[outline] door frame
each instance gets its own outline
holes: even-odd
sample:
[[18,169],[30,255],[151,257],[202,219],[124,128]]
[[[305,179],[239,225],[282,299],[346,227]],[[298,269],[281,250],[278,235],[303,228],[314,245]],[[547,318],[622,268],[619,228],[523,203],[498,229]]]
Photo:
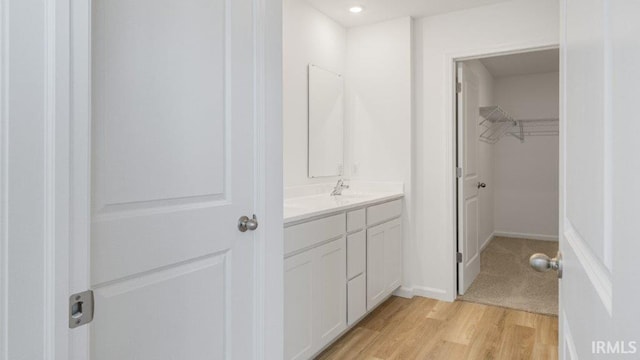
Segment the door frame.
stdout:
[[[448,199],[447,203],[450,208],[446,210],[449,225],[447,229],[450,241],[447,242],[447,253],[451,255],[448,269],[450,276],[450,283],[453,290],[451,301],[455,300],[458,294],[458,265],[456,256],[458,240],[458,211],[457,170],[457,155],[458,143],[462,139],[458,139],[457,122],[457,93],[456,89],[457,77],[457,63],[465,61],[490,57],[523,53],[560,48],[560,42],[520,42],[497,47],[478,48],[456,52],[447,53],[444,58],[446,66],[445,89],[449,95],[445,97],[445,118],[449,119],[448,126],[445,126],[446,160],[451,165],[450,170],[446,174],[446,188],[445,195]],[[563,119],[562,110],[564,106],[560,98],[560,126],[562,130]],[[560,76],[562,79],[564,68],[560,65]],[[563,189],[560,188],[560,199],[562,199]]]
[[[91,0],[54,0],[34,1],[9,13],[12,0],[0,0],[0,78],[2,82],[0,89],[0,151],[0,297],[0,360],[8,360],[10,348],[32,343],[46,359],[88,359],[89,326],[68,329],[68,295],[89,288],[89,220],[91,178],[90,149]],[[257,359],[283,358],[283,302],[282,115],[282,0],[253,0],[256,89],[253,95],[256,105],[254,122],[255,130],[255,212],[260,218],[260,230],[255,232],[256,254],[254,261],[256,275],[253,330],[256,340],[254,351]],[[13,220],[8,215],[12,205],[7,186],[12,165],[8,161],[11,139],[8,106],[10,98],[20,108],[20,93],[6,86],[10,73],[10,41],[19,42],[19,34],[10,32],[10,23],[24,21],[27,16],[34,21],[44,20],[44,30],[38,37],[38,43],[28,46],[39,47],[38,62],[27,62],[26,66],[35,66],[44,76],[41,84],[35,84],[29,89],[44,94],[44,103],[32,105],[43,109],[42,122],[46,134],[33,132],[43,147],[36,160],[43,160],[42,177],[39,181],[44,184],[44,217],[32,220],[45,229],[38,241],[38,251],[44,254],[43,267],[26,268],[19,274],[7,274],[8,264],[34,258],[26,250],[8,254],[10,241],[7,228],[29,225],[19,219]],[[32,331],[28,335],[21,332],[10,339],[7,333],[11,326],[8,305],[13,299],[16,288],[9,288],[8,283],[20,283],[28,278],[37,279],[43,295],[31,301],[42,307],[44,315],[40,322],[28,324]],[[33,333],[41,333],[41,340],[33,342]]]

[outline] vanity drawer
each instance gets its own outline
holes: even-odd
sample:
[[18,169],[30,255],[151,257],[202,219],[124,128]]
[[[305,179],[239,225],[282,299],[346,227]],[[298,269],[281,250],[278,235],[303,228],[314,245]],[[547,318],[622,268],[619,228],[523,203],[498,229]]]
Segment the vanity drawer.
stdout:
[[366,285],[365,274],[360,274],[359,276],[349,281],[347,285],[347,325],[350,326],[360,319],[366,312]]
[[366,232],[364,230],[347,236],[347,278],[351,279],[365,271],[366,265]]
[[400,216],[402,212],[402,199],[396,200],[373,206],[367,208],[367,225],[374,225]]
[[347,232],[353,232],[364,228],[365,224],[365,218],[366,216],[365,209],[361,209],[359,210],[351,211],[347,213]]
[[284,229],[284,252],[285,256],[300,250],[311,247],[324,241],[338,238],[344,234],[346,227],[346,215],[344,213],[292,226]]

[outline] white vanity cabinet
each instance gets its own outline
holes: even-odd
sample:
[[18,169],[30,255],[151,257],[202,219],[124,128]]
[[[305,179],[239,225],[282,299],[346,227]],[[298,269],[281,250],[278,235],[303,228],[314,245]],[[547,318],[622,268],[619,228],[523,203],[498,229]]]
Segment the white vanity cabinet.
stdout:
[[353,209],[345,209],[318,219],[298,220],[293,225],[285,226],[284,237],[284,332],[285,342],[284,347],[285,359],[308,359],[317,354],[324,348],[378,305],[400,286],[402,271],[402,234],[401,221],[402,199],[373,203]]
[[285,249],[289,250],[290,256],[285,255],[284,268],[284,299],[285,359],[308,359],[339,335],[346,329],[346,257],[345,218],[343,214],[298,225],[285,229]]

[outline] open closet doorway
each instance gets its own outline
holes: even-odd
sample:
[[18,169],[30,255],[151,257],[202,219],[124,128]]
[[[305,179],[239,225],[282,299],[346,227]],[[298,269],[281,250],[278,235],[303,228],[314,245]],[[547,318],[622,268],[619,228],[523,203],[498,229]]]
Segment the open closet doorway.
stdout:
[[457,135],[456,158],[457,186],[457,232],[458,292],[460,300],[494,305],[544,314],[558,315],[558,282],[556,272],[536,272],[529,264],[529,257],[535,253],[542,253],[554,257],[558,251],[559,187],[559,49],[543,50],[457,61],[456,113]]

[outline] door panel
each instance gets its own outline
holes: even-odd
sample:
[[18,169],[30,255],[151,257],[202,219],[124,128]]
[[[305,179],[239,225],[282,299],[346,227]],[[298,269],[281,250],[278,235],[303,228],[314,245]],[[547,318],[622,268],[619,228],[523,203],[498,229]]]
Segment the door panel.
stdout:
[[[225,314],[232,313],[226,297],[229,293],[230,284],[227,277],[228,255],[223,253],[195,262],[152,273],[99,288],[94,293],[100,318],[92,328],[92,359],[102,360],[123,359],[224,359],[227,339],[225,328]],[[197,333],[193,331],[194,324],[199,324]]]
[[585,1],[578,5],[568,1],[566,24],[567,29],[563,59],[566,63],[565,77],[563,82],[565,101],[564,133],[561,137],[563,144],[564,177],[562,187],[564,195],[564,209],[561,213],[561,228],[560,249],[563,257],[564,269],[560,289],[560,320],[564,324],[563,335],[569,357],[582,358],[593,358],[591,342],[595,340],[605,340],[613,330],[613,323],[611,318],[612,294],[611,276],[605,260],[610,254],[610,238],[604,233],[608,208],[604,204],[608,185],[605,181],[606,137],[605,125],[607,120],[605,109],[605,84],[606,80],[604,29],[605,15],[603,1]]
[[96,311],[92,329],[92,354],[95,359],[185,359],[254,358],[254,252],[252,232],[240,233],[237,228],[238,217],[251,214],[254,206],[254,97],[253,2],[249,0],[139,0],[94,0],[92,12],[92,174],[91,279],[96,298]]
[[478,127],[479,105],[479,82],[477,76],[463,63],[458,63],[458,80],[461,84],[461,91],[457,96],[458,145],[457,166],[462,169],[462,176],[458,178],[458,252],[462,252],[462,262],[458,264],[458,294],[464,294],[480,272],[480,261],[478,231],[478,182],[479,178],[477,170]]
[[610,251],[605,241],[604,227],[605,209],[605,139],[605,83],[606,79],[604,39],[604,9],[602,1],[587,1],[581,7],[579,16],[572,16],[566,20],[572,29],[567,35],[571,42],[581,43],[586,46],[571,46],[566,50],[571,68],[566,74],[566,115],[566,132],[572,136],[565,137],[566,145],[566,214],[582,239],[594,250],[594,254],[600,261],[605,262],[605,257],[610,258]]
[[637,119],[637,84],[640,79],[640,71],[637,65],[640,61],[640,25],[636,20],[640,5],[637,1],[586,0],[582,1],[564,0],[562,4],[561,71],[561,94],[564,105],[562,116],[561,147],[561,220],[560,249],[562,253],[563,275],[560,284],[560,359],[637,359],[640,341],[639,307],[640,295],[637,286],[638,268],[636,254],[640,253],[640,245],[638,241],[637,216],[640,211],[640,193],[636,181],[640,173],[640,158],[636,156],[640,129]]
[[465,239],[462,251],[463,255],[463,259],[465,266],[465,270],[470,269],[472,275],[473,269],[468,268],[471,267],[478,263],[479,251],[478,237],[476,229],[478,228],[478,219],[479,215],[478,210],[478,197],[468,199],[465,203],[464,225],[466,230],[464,233]]
[[[123,206],[148,208],[144,202],[195,197],[224,198],[225,170],[229,164],[225,151],[225,122],[229,119],[226,113],[225,50],[225,0],[192,0],[177,2],[168,0],[152,1],[94,0],[94,82],[96,93],[94,97],[95,186],[94,199],[95,210],[101,213],[106,212],[112,207]],[[203,199],[192,199],[189,203],[199,202]]]

